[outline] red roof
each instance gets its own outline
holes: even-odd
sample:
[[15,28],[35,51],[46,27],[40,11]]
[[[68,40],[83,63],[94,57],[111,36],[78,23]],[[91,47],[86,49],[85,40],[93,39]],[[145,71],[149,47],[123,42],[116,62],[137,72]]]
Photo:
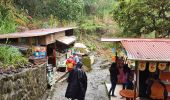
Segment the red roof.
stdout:
[[134,40],[125,40],[121,41],[121,42],[127,53],[128,59],[133,60],[138,60],[151,61],[155,61],[170,62],[170,39],[150,39],[152,40],[148,39],[136,39]]
[[0,35],[0,39],[9,38],[14,38],[29,37],[42,36],[54,33],[58,32],[62,32],[68,30],[74,29],[77,27],[66,27],[64,28],[58,28],[48,29],[44,29],[30,30],[23,32],[19,32],[7,34],[4,34]]

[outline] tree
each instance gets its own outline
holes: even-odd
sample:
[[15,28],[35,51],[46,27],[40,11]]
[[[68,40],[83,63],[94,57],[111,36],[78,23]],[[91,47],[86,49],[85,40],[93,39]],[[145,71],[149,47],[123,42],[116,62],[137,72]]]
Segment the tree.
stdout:
[[17,15],[20,15],[15,12],[17,12],[13,5],[13,2],[10,0],[1,0],[0,3],[0,34],[4,34],[8,33],[15,32],[17,25],[18,24],[14,21]]
[[49,12],[55,16],[56,16],[60,19],[58,20],[77,20],[81,15],[82,17],[83,12],[84,4],[83,0],[52,0],[49,5]]
[[26,10],[30,16],[37,17],[41,17],[46,18],[52,15],[54,15],[55,18],[56,16],[59,20],[63,21],[61,20],[75,20],[79,18],[79,16],[81,16],[83,12],[84,4],[83,0],[14,0],[14,2],[18,8]]
[[114,7],[113,14],[113,18],[118,22],[124,33],[131,34],[135,34],[140,36],[142,34],[146,34],[155,31],[157,36],[162,35],[169,35],[170,33],[170,1],[168,0],[118,0],[115,5]]

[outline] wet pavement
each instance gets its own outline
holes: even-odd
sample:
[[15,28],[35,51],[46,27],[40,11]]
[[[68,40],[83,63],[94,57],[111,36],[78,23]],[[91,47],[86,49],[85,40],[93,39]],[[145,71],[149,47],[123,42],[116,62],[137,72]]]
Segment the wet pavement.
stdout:
[[[100,65],[106,61],[104,60],[103,60],[99,58],[98,58],[95,64],[92,66],[93,70],[89,72],[86,72],[88,79],[88,86],[87,88],[85,100],[109,100],[108,96],[107,95],[107,90],[105,84],[105,82],[108,82],[109,73],[108,68],[103,69],[102,70]],[[69,99],[65,98],[65,92],[67,87],[67,83],[65,79],[64,81],[60,82],[58,82],[54,85],[49,93],[49,95],[47,99],[48,100],[67,100]]]

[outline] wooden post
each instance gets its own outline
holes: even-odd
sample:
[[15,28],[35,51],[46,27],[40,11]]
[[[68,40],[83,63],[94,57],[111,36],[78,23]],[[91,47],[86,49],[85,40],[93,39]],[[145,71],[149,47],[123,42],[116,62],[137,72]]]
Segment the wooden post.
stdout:
[[118,45],[117,47],[118,43],[119,42],[114,42],[116,43],[115,50],[115,58],[116,58],[115,62],[117,63],[118,56],[117,52],[118,54],[117,50],[118,52]]
[[17,43],[15,44],[19,45],[21,42],[21,38],[17,38]]
[[134,87],[134,100],[136,100],[137,90],[136,92],[137,88],[138,76],[138,63],[139,62],[135,61],[135,67],[136,79]]
[[28,45],[31,46],[32,46],[32,38],[34,37],[29,37],[28,40]]
[[56,67],[56,42],[54,42],[53,54],[54,60],[54,67]]
[[35,37],[36,41],[35,39],[36,45],[36,46],[40,45],[38,43],[38,37]]

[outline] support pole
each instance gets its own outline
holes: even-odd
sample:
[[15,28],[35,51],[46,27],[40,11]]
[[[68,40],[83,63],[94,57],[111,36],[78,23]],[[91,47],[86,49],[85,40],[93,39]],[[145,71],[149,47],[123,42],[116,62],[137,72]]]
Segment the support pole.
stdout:
[[138,63],[139,62],[135,61],[135,69],[136,79],[134,87],[134,100],[136,100],[137,94],[137,90],[136,92],[137,88],[138,76]]

